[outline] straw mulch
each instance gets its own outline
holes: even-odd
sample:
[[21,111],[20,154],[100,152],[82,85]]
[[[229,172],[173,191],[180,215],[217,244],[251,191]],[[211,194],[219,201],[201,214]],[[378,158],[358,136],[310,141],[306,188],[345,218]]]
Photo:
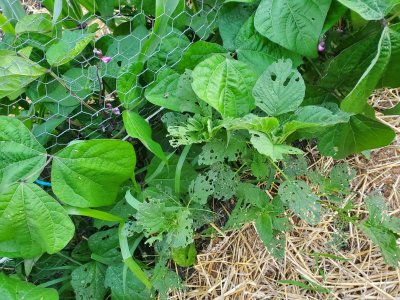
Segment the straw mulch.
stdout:
[[[186,281],[186,290],[173,292],[169,299],[319,299],[400,299],[400,270],[389,267],[385,264],[378,248],[354,226],[347,227],[342,237],[334,213],[325,213],[322,222],[317,226],[309,226],[303,222],[295,223],[292,232],[287,233],[286,255],[283,261],[277,261],[269,255],[256,233],[253,224],[247,224],[239,231],[227,233],[212,240],[198,256],[194,268]],[[354,210],[362,217],[366,216],[363,200],[368,193],[379,189],[387,200],[393,215],[400,215],[400,118],[396,116],[384,116],[378,113],[378,119],[391,126],[397,133],[397,139],[392,145],[380,150],[372,151],[370,161],[359,155],[345,160],[358,172],[352,183],[353,194],[349,196],[356,204]],[[371,102],[378,109],[390,108],[400,101],[400,90],[384,90],[378,92],[371,98]],[[329,158],[319,156],[316,149],[309,149],[309,157],[312,161],[311,167],[326,171],[330,170],[336,162]],[[291,285],[279,283],[278,280],[294,280],[304,282],[310,281],[330,290],[330,294],[311,291]],[[317,261],[310,253],[328,253],[348,260],[339,260],[335,258],[320,257]],[[338,242],[341,237],[345,247],[339,250],[332,245],[334,240]]]

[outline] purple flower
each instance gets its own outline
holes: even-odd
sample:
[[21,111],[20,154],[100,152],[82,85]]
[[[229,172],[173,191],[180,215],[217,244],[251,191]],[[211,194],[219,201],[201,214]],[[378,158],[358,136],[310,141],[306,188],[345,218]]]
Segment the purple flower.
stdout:
[[112,109],[113,114],[119,116],[121,113],[118,107]]
[[100,57],[102,56],[102,52],[101,49],[94,48],[93,53]]
[[321,39],[318,45],[318,52],[322,53],[323,52],[325,51],[325,40],[323,39]]
[[105,56],[100,56],[100,60],[105,63],[109,63],[111,61],[111,57]]

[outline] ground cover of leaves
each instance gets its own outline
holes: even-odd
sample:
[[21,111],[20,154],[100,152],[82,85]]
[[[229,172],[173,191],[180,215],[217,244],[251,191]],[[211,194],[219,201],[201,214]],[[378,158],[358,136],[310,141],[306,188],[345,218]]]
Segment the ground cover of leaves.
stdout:
[[[194,268],[187,270],[186,290],[171,293],[170,299],[278,299],[400,299],[400,270],[389,267],[385,264],[378,248],[354,226],[343,228],[344,234],[340,232],[334,213],[325,213],[319,226],[309,226],[304,222],[292,219],[293,230],[287,234],[286,253],[284,261],[276,261],[266,250],[256,233],[255,228],[251,223],[237,231],[222,233],[210,241],[199,254]],[[364,201],[366,195],[373,191],[379,190],[384,196],[391,210],[390,215],[400,216],[400,117],[379,114],[378,118],[396,131],[397,139],[392,145],[372,152],[369,160],[361,155],[351,157],[345,160],[349,165],[357,171],[357,175],[352,182],[352,193],[349,197],[356,203],[354,209],[360,216],[366,216]],[[380,110],[390,108],[400,102],[400,90],[386,90],[378,91],[371,99],[371,103]],[[307,155],[311,167],[327,172],[339,161],[334,161],[330,158],[320,156],[315,148],[309,147]],[[303,282],[315,282],[321,287],[329,289],[330,293],[324,293],[312,291],[292,285],[279,283],[280,280],[293,280]],[[335,256],[329,257],[320,256],[317,260],[313,253],[328,253]],[[343,242],[343,248],[338,251],[334,245]]]

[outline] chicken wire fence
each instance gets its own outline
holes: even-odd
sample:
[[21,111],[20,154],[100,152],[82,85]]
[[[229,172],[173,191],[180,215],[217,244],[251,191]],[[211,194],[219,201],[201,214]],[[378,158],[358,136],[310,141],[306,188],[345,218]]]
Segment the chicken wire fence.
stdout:
[[[180,0],[172,15],[166,11],[156,16],[156,0],[120,0],[116,1],[90,0],[79,1],[65,0],[46,0],[38,1],[0,0],[1,16],[0,29],[0,51],[15,51],[15,56],[10,58],[0,54],[0,59],[8,59],[0,70],[0,78],[11,73],[23,73],[18,86],[5,80],[0,81],[0,115],[16,115],[25,122],[39,141],[50,151],[56,151],[75,139],[113,138],[128,139],[123,127],[121,114],[122,102],[117,87],[118,80],[121,76],[132,75],[129,67],[138,59],[145,41],[155,34],[154,26],[158,18],[168,17],[168,25],[159,40],[158,45],[146,60],[146,65],[139,74],[142,79],[131,86],[124,97],[129,106],[134,107],[147,121],[151,121],[153,129],[157,129],[160,124],[157,118],[161,109],[145,101],[143,95],[131,92],[138,89],[142,91],[154,82],[157,76],[178,64],[187,48],[196,41],[209,39],[217,28],[218,13],[223,1],[216,0],[190,1]],[[61,56],[65,49],[73,51],[78,48],[83,50],[66,63],[66,57]],[[37,77],[38,68],[46,68],[46,74]],[[50,54],[60,61],[49,65]],[[13,25],[15,32],[6,31],[8,23]],[[83,47],[78,47],[87,40],[90,41]]]

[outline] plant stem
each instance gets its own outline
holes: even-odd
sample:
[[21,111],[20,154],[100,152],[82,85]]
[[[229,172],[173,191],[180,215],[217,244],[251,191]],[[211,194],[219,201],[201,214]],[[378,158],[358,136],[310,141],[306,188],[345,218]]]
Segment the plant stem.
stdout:
[[48,73],[61,84],[64,88],[68,90],[72,96],[80,101],[80,103],[90,110],[96,113],[97,113],[97,110],[92,107],[88,104],[81,98],[69,88],[61,78],[51,70],[48,70]]

